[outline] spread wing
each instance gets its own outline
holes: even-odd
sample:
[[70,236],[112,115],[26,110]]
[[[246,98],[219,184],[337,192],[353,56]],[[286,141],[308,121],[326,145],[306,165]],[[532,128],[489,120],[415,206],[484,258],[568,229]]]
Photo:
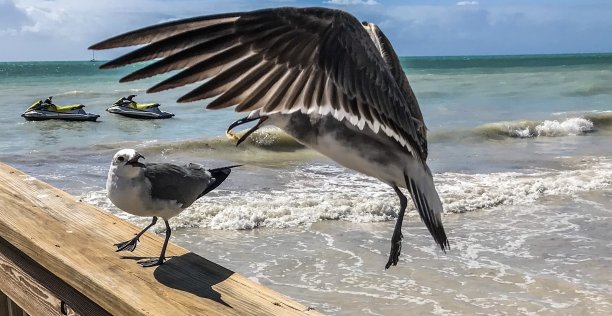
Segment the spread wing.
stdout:
[[[153,59],[159,60],[124,77],[120,81],[131,81],[181,69],[182,71],[150,88],[147,92],[157,92],[204,80],[203,84],[180,98],[179,103],[217,97],[207,108],[214,109],[236,106],[235,111],[248,111],[260,108],[264,114],[296,112],[330,114],[340,121],[345,120],[361,129],[367,126],[376,133],[382,131],[424,162],[427,156],[427,145],[420,109],[397,60],[391,60],[383,56],[362,24],[351,15],[343,11],[321,8],[277,8],[248,12],[215,15],[170,22],[130,32],[93,45],[90,49],[102,49],[149,44],[105,64],[101,68],[111,68]],[[398,59],[383,33],[381,44]]]

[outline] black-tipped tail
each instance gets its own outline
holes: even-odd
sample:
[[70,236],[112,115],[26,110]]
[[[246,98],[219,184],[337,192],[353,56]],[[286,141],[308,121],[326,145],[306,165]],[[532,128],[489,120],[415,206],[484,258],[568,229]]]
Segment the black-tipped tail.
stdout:
[[211,176],[213,179],[206,189],[204,190],[200,196],[202,196],[213,190],[219,186],[220,184],[224,182],[231,172],[232,167],[233,168],[243,166],[241,165],[234,165],[230,166],[212,169],[207,170],[211,173]]
[[431,188],[425,186],[420,188],[416,181],[404,174],[406,185],[410,193],[415,206],[422,220],[425,224],[428,230],[436,242],[445,253],[450,247],[440,216],[442,210],[440,201],[438,195],[433,186],[433,181],[431,181]]

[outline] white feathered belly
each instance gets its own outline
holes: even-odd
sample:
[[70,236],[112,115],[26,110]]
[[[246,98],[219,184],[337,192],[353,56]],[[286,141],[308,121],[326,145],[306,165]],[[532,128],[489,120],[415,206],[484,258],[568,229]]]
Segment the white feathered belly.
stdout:
[[424,163],[418,161],[408,153],[390,147],[372,140],[369,136],[356,133],[354,138],[349,139],[338,137],[332,133],[318,136],[316,143],[306,145],[322,153],[344,166],[378,179],[392,186],[407,187],[404,175],[413,180],[426,197],[428,205],[438,214],[442,212],[442,205],[438,195],[431,175]]
[[[404,187],[404,179],[403,174],[405,167],[405,159],[413,159],[407,154],[401,153],[401,155],[407,157],[398,157],[398,153],[390,151],[388,147],[384,146],[370,146],[364,143],[354,142],[349,143],[340,141],[334,135],[326,134],[319,137],[316,144],[305,144],[346,167],[367,175],[378,179],[390,185],[394,184]],[[359,138],[360,134],[354,137]]]
[[138,183],[134,181],[121,179],[115,176],[108,179],[107,186],[108,198],[112,201],[115,206],[128,213],[139,216],[158,216],[167,219],[177,215],[182,211],[181,204],[174,201],[154,199],[151,198],[150,184],[147,185],[146,180],[144,184]]

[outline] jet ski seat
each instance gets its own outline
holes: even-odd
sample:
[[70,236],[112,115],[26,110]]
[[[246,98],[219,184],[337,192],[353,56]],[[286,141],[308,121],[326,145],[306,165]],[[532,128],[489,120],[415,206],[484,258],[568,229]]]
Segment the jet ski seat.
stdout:
[[82,104],[72,104],[70,105],[63,106],[59,105],[53,105],[49,106],[48,110],[50,111],[57,112],[67,112],[69,111],[83,108],[85,106]]
[[139,110],[144,110],[149,108],[158,107],[160,106],[159,103],[137,103],[133,102],[129,104],[128,107],[133,108]]

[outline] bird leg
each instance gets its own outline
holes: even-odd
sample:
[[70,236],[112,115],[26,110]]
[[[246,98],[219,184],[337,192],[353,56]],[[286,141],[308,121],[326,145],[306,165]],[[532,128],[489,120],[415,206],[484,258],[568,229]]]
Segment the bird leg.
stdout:
[[393,185],[393,188],[398,196],[400,200],[400,208],[391,240],[391,247],[389,259],[386,265],[385,264],[385,269],[388,269],[391,265],[395,266],[398,262],[401,249],[401,241],[403,237],[401,231],[405,210],[407,206],[407,198],[403,195],[401,191],[397,186]]
[[166,226],[166,234],[164,243],[159,258],[139,262],[142,266],[143,267],[148,267],[157,266],[163,264],[165,259],[165,254],[168,242],[170,238],[171,234],[171,229],[169,224],[167,220],[163,219]]
[[128,251],[133,251],[135,250],[140,237],[151,227],[156,224],[157,220],[157,216],[154,216],[151,223],[140,232],[132,239],[127,241],[114,244],[117,248],[116,252],[121,251],[127,250]]

